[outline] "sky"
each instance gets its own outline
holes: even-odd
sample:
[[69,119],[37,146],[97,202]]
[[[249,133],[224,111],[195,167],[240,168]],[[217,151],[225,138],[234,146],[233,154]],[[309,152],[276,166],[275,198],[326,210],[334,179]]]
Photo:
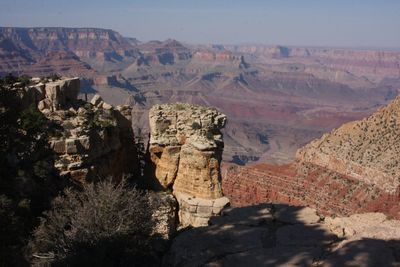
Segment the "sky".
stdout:
[[173,39],[192,44],[255,44],[346,47],[365,47],[400,48],[400,0],[183,0],[48,0],[0,0],[0,26],[31,27],[57,26],[68,27],[91,27],[113,29],[126,36],[135,37],[142,41]]

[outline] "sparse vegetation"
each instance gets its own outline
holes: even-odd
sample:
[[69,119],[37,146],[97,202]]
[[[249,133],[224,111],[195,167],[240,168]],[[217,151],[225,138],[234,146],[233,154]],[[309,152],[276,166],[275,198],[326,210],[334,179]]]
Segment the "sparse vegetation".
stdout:
[[201,125],[197,122],[193,122],[191,126],[192,129],[196,130],[201,129]]
[[86,124],[88,129],[99,129],[103,128],[107,129],[107,128],[116,126],[116,123],[111,116],[101,109],[94,111],[90,106],[85,114],[85,119],[87,120]]
[[34,264],[40,265],[45,263],[60,266],[136,266],[145,265],[144,259],[149,256],[149,242],[154,223],[152,216],[152,209],[146,194],[128,186],[125,182],[116,185],[108,180],[99,183],[86,185],[81,192],[70,189],[65,190],[64,195],[56,198],[53,202],[51,210],[45,213],[38,228],[34,232],[34,237],[30,245]]

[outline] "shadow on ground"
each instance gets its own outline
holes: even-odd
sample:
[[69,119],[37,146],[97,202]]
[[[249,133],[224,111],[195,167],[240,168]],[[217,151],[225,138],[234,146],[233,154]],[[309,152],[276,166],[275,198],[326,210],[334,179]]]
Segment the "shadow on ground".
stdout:
[[400,266],[400,240],[383,240],[359,237],[341,238],[331,231],[328,224],[316,214],[315,210],[309,208],[280,205],[261,204],[254,206],[227,209],[221,217],[213,217],[210,221],[210,226],[186,230],[177,236],[173,243],[169,252],[164,259],[164,266],[178,266],[182,267],[197,266],[207,266],[211,267],[224,266],[243,266],[247,267],[262,266],[375,266]]

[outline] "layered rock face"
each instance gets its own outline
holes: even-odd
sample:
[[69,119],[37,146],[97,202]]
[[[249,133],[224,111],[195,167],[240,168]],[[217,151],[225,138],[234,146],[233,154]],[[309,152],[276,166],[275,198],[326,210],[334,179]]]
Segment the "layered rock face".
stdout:
[[210,226],[192,229],[184,232],[175,238],[169,252],[164,259],[164,266],[179,266],[183,267],[196,266],[283,266],[287,267],[296,266],[321,266],[325,267],[342,266],[399,266],[398,254],[400,250],[400,221],[388,219],[384,214],[378,213],[359,214],[342,218],[322,217],[314,209],[275,204],[274,205],[264,204],[249,207],[237,208],[230,208],[223,211],[223,216],[210,219]]
[[295,62],[308,65],[317,63],[321,67],[326,67],[347,72],[359,76],[364,76],[373,81],[378,81],[386,76],[399,77],[399,65],[400,59],[398,51],[354,50],[348,49],[326,48],[296,47],[273,46],[261,45],[240,45],[238,46],[225,46],[226,49],[237,52],[247,54],[252,61],[261,62],[268,62],[274,64],[281,64],[283,60],[287,62]]
[[241,59],[240,56],[235,55],[229,51],[217,52],[209,51],[205,50],[203,51],[196,51],[193,55],[193,59],[199,61],[218,63],[230,62],[235,63],[240,62]]
[[151,171],[159,188],[171,189],[179,203],[180,209],[179,213],[181,224],[197,226],[207,224],[209,217],[217,214],[229,201],[223,196],[220,181],[220,163],[222,155],[223,145],[222,135],[220,131],[225,125],[226,117],[214,109],[178,103],[174,104],[156,105],[149,111],[150,131],[149,152],[151,161],[154,165]]
[[322,214],[329,215],[348,216],[356,213],[373,212],[382,212],[396,218],[400,218],[400,210],[398,194],[391,194],[384,191],[373,185],[369,185],[362,182],[353,177],[340,174],[332,170],[324,168],[320,166],[308,163],[298,163],[294,164],[277,166],[264,164],[260,164],[249,167],[233,167],[225,171],[222,179],[223,191],[225,195],[229,198],[233,206],[244,206],[267,202],[278,203],[284,203],[292,205],[305,205],[316,208]]
[[152,41],[138,45],[138,50],[139,48],[143,55],[135,64],[136,66],[140,66],[147,65],[145,66],[156,65],[171,65],[184,61],[190,60],[192,56],[192,52],[187,48],[180,43],[175,40],[169,39],[163,42],[157,41]]
[[360,121],[356,121],[348,123],[339,128],[308,144],[297,152],[297,158],[301,161],[308,162],[334,170],[339,173],[351,176],[367,184],[374,185],[383,190],[389,193],[395,193],[398,189],[400,182],[400,160],[399,156],[400,148],[399,138],[400,134],[400,129],[398,126],[400,122],[400,97],[397,97],[393,102],[379,110],[371,116]]
[[364,212],[382,212],[400,219],[399,157],[399,144],[398,140],[399,132],[398,124],[400,105],[400,97],[397,97],[394,101],[364,120],[348,123],[297,151],[297,163],[279,166],[261,164],[246,168],[236,167],[226,167],[223,177],[223,186],[224,192],[230,199],[233,204],[239,206],[265,202],[289,203],[295,205],[309,205],[316,208],[322,213],[327,214],[348,215]]
[[119,106],[115,108],[105,102],[97,94],[89,104],[77,99],[80,87],[80,82],[78,78],[66,78],[50,82],[37,79],[32,80],[34,84],[26,88],[19,90],[22,104],[26,107],[32,104],[36,104],[38,108],[52,123],[54,133],[48,142],[57,155],[55,166],[59,171],[61,175],[69,178],[76,183],[83,184],[91,181],[98,180],[111,176],[117,181],[121,179],[124,174],[138,174],[139,165],[131,124],[131,109],[127,106]]
[[0,27],[0,39],[5,39],[10,41],[22,49],[38,54],[42,51],[70,51],[79,57],[84,58],[88,58],[99,57],[99,58],[132,55],[136,52],[130,43],[118,33],[112,30],[91,28],[65,28],[59,27],[25,28]]

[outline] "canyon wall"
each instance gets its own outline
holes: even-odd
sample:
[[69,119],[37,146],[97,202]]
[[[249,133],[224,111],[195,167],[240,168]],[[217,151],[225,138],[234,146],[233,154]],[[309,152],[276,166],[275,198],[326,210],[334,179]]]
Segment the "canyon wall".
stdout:
[[156,105],[149,111],[150,131],[149,152],[150,160],[153,164],[147,174],[152,177],[156,187],[165,190],[171,190],[178,201],[180,207],[179,214],[181,224],[185,226],[190,225],[195,226],[206,225],[210,217],[218,214],[229,201],[223,196],[220,181],[220,164],[224,145],[221,130],[225,126],[226,117],[214,109],[186,104],[179,103],[173,104]]
[[323,214],[348,215],[366,212],[382,212],[400,219],[400,199],[398,145],[399,131],[398,124],[400,104],[400,96],[387,106],[380,109],[368,118],[346,124],[338,128],[298,150],[296,162],[288,165],[275,165],[260,164],[247,167],[225,166],[222,181],[224,193],[229,197],[232,204],[238,206],[267,202],[285,203],[295,205],[308,205],[315,208]]
[[400,130],[398,126],[400,115],[400,97],[398,97],[388,105],[380,109],[375,113],[365,119],[348,123],[337,129],[312,142],[297,151],[297,158],[301,161],[308,162],[334,170],[342,174],[351,176],[367,184],[374,185],[381,189],[390,193],[394,193],[398,189],[400,181],[399,157],[400,147],[399,138],[400,134]]
[[294,47],[259,45],[239,45],[235,46],[224,46],[224,48],[237,53],[243,53],[252,62],[275,64],[294,62],[298,63],[300,67],[302,63],[307,65],[316,64],[321,68],[330,68],[343,71],[360,77],[364,76],[371,81],[378,82],[387,76],[396,77],[400,76],[400,53],[397,51],[384,50],[380,51],[371,49],[359,49],[333,48]]
[[1,39],[12,41],[19,48],[31,52],[34,56],[42,51],[71,51],[77,56],[83,58],[100,58],[133,55],[137,52],[127,40],[117,32],[108,29],[86,28],[73,28],[51,27],[23,28],[0,27],[0,35]]

